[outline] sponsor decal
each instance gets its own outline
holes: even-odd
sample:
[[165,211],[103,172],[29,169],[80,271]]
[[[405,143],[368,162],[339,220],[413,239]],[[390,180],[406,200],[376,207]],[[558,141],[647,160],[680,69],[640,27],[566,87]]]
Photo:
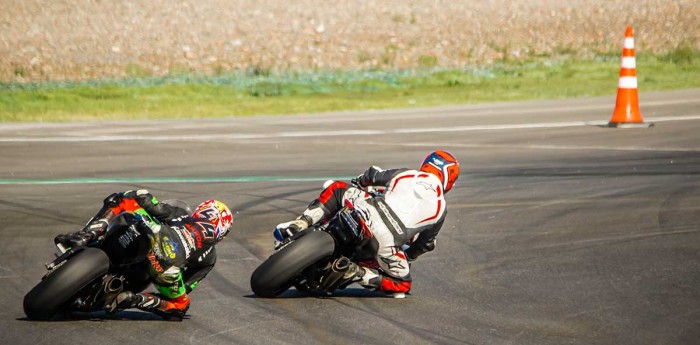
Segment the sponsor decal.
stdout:
[[182,228],[174,228],[174,229],[180,240],[184,245],[185,253],[185,257],[189,257],[190,255],[191,250],[190,248],[194,246],[193,240],[192,240],[191,236],[186,229]]
[[195,248],[198,249],[202,247],[202,243],[203,239],[202,238],[202,234],[198,231],[197,231],[195,227],[190,224],[185,224],[185,226],[189,231],[190,233],[194,234],[195,238]]
[[199,232],[195,232],[196,242],[196,248],[201,248],[202,246],[202,236]]
[[396,260],[390,257],[381,257],[380,259],[388,266],[390,270],[397,270],[395,269],[403,270],[407,268],[402,264],[401,260]]
[[182,229],[181,232],[181,236],[183,236],[186,241],[186,242],[190,247],[194,247],[195,245],[195,241],[192,233],[184,229]]
[[160,265],[157,259],[155,254],[153,252],[149,252],[149,253],[147,256],[150,263],[153,268],[156,272],[160,273],[164,272],[163,268]]
[[417,184],[422,186],[427,190],[431,190],[435,192],[437,192],[435,188],[431,184],[424,181],[420,181],[415,184]]
[[405,234],[404,233],[399,224],[391,215],[389,211],[386,207],[383,202],[377,202],[377,204],[386,217],[386,218],[389,222],[396,232],[397,234],[401,235]]
[[173,222],[184,222],[182,221],[190,216],[179,216],[181,217],[174,218],[170,221]]
[[443,160],[436,157],[433,157],[432,160],[432,164],[436,165],[437,166],[442,166],[445,162]]
[[161,246],[158,244],[156,244],[156,241],[154,237],[151,237],[151,247],[153,252],[156,257],[160,258],[164,258],[164,256],[161,250]]
[[208,255],[212,250],[213,247],[208,248],[203,254],[199,256],[198,261],[198,262],[202,262]]
[[134,225],[130,225],[126,232],[118,238],[118,241],[123,248],[127,248],[140,234]]
[[59,263],[55,265],[48,271],[44,277],[45,278],[52,274],[54,272],[60,267],[64,265],[69,260],[64,260]]
[[176,242],[172,241],[166,236],[164,236],[163,239],[162,244],[162,248],[165,254],[171,259],[175,259],[177,255],[177,250],[179,246],[178,246]]

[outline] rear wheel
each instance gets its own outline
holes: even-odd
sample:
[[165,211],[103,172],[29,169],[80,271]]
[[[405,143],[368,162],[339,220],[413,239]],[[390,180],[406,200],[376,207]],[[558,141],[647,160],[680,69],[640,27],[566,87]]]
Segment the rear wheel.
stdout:
[[253,273],[251,277],[251,288],[257,296],[269,298],[277,296],[289,288],[292,284],[295,277],[305,269],[322,259],[326,258],[332,255],[335,248],[335,241],[331,235],[323,231],[310,231],[310,232],[292,242],[275,253],[259,266]]
[[25,296],[23,305],[25,313],[29,319],[38,320],[49,320],[59,312],[60,308],[78,292],[96,279],[107,273],[109,269],[109,259],[104,251],[94,248],[86,248],[70,258],[62,265],[46,277]]

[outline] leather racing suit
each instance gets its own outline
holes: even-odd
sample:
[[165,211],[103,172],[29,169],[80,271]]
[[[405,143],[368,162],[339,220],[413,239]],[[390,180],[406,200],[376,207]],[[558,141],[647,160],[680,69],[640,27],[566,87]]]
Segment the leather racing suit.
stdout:
[[371,288],[386,292],[409,292],[412,283],[409,261],[413,261],[419,256],[434,249],[437,235],[443,224],[446,214],[446,205],[440,179],[432,174],[415,170],[401,169],[381,170],[375,167],[371,167],[357,178],[360,186],[375,186],[384,187],[385,191],[382,195],[372,196],[359,189],[344,182],[337,181],[328,186],[317,199],[313,200],[300,218],[306,220],[310,225],[328,220],[348,202],[352,203],[363,219],[371,233],[372,244],[376,250],[376,263],[358,262],[364,269],[360,284],[367,288]]
[[[189,307],[190,299],[188,295],[211,270],[216,261],[214,226],[208,219],[192,217],[185,209],[160,202],[146,190],[113,193],[105,199],[103,207],[79,234],[85,236],[98,238],[103,235],[111,221],[122,212],[132,212],[140,215],[137,226],[147,234],[151,242],[151,249],[147,255],[149,274],[154,285],[160,293],[154,294],[148,293],[134,294],[137,298],[134,306],[142,310],[152,312],[168,319],[182,319]],[[76,234],[71,235],[61,235],[56,238],[57,243],[61,241],[60,236],[71,236],[75,238]]]

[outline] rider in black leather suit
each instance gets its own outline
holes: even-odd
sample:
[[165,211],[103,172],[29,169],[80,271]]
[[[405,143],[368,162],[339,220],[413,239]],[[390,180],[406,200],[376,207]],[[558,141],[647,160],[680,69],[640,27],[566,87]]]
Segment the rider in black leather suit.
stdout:
[[222,202],[211,200],[201,203],[191,216],[187,209],[160,202],[146,190],[140,190],[113,194],[107,197],[102,208],[81,231],[72,234],[60,235],[55,238],[55,243],[67,246],[82,246],[102,237],[111,221],[123,211],[138,215],[130,217],[139,230],[147,234],[151,241],[151,249],[148,254],[149,272],[153,283],[160,293],[155,294],[126,291],[120,293],[105,309],[110,312],[134,307],[157,314],[169,320],[181,320],[189,307],[190,300],[188,295],[211,270],[216,262],[216,253],[214,245],[224,238],[230,229],[232,219],[230,210]]

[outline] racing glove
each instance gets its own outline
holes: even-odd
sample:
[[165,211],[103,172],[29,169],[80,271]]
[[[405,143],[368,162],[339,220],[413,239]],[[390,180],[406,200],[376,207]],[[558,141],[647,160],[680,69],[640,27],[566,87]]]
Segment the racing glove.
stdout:
[[306,215],[303,215],[298,218],[292,221],[281,223],[276,226],[273,232],[274,236],[276,240],[281,242],[297,233],[306,229],[312,224],[312,218]]
[[372,185],[376,175],[384,170],[377,166],[372,166],[367,169],[364,173],[357,176],[353,181],[355,183],[361,187],[366,187]]

